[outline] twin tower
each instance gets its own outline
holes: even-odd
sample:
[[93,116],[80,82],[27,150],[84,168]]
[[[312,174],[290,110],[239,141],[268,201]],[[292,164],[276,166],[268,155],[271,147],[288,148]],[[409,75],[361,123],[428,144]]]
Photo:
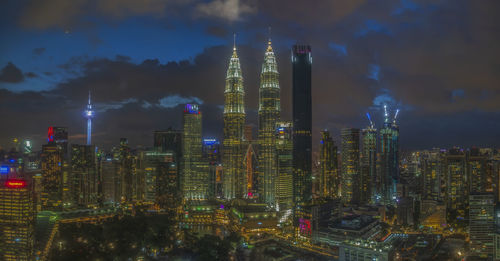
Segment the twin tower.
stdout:
[[[223,166],[223,193],[225,199],[246,198],[249,193],[247,172],[244,166],[246,141],[244,135],[245,121],[246,117],[244,99],[245,94],[240,63],[237,53],[236,46],[234,46],[226,76],[224,113],[223,154],[222,160]],[[275,135],[276,124],[280,119],[280,96],[279,75],[275,55],[272,48],[271,41],[269,39],[260,76],[258,116],[258,162],[259,169],[258,173],[261,181],[259,185],[259,198],[269,204],[274,204],[275,186],[274,181],[277,175]]]
[[[240,63],[235,45],[233,50],[226,76],[224,95],[225,99],[223,117],[224,122],[222,159],[223,169],[223,194],[225,199],[246,198],[253,193],[248,189],[251,182],[245,164],[245,154],[248,143],[245,139],[244,131],[246,117],[244,99],[245,93],[243,83],[243,78]],[[277,188],[276,182],[278,175],[276,137],[276,127],[280,120],[280,112],[281,114],[279,76],[276,59],[272,46],[271,40],[269,40],[265,53],[260,76],[258,115],[258,194],[259,200],[273,206],[276,204]],[[296,183],[290,174],[290,195],[293,189],[294,198],[296,193]],[[310,166],[311,156],[309,147],[309,169],[306,174],[310,181],[311,173]],[[310,109],[309,111],[309,132],[310,136]],[[309,108],[310,106],[310,83],[309,85]],[[294,121],[296,112],[294,99]],[[290,163],[292,160],[292,155],[290,155]],[[301,190],[297,193],[303,194]],[[301,184],[305,182],[297,182]]]

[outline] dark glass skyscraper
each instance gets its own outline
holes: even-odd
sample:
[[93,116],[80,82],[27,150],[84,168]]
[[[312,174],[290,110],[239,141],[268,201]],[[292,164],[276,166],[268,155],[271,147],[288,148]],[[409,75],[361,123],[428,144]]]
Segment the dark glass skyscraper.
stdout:
[[95,156],[95,150],[94,146],[88,145],[84,145],[72,144],[71,149],[71,174],[72,180],[71,184],[72,198],[72,202],[77,206],[85,208],[96,204],[98,197],[98,190],[97,186],[100,181],[98,178],[96,171]]
[[294,172],[293,185],[294,203],[308,202],[312,197],[312,178],[311,174],[312,170],[312,108],[311,85],[311,68],[312,64],[311,47],[308,45],[294,45],[292,51],[293,82],[292,91],[293,123],[294,130],[293,135],[293,152]]
[[380,154],[380,170],[378,174],[382,185],[381,194],[381,199],[384,204],[394,204],[396,197],[396,185],[399,179],[399,128],[396,122],[398,111],[396,111],[392,122],[390,121],[386,106],[384,106],[384,124],[379,134],[380,136],[379,150]]

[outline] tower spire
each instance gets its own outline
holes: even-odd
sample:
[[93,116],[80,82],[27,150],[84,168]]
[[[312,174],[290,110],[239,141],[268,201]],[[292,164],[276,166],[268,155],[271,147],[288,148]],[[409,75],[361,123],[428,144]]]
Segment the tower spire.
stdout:
[[235,58],[239,57],[237,55],[236,49],[237,51],[236,46],[236,33],[233,33],[233,53],[232,57]]
[[268,46],[266,52],[271,52],[273,51],[272,48],[271,31],[271,26],[269,26],[268,29]]
[[94,111],[92,110],[91,97],[91,91],[89,90],[88,102],[87,107],[84,113],[85,114],[85,118],[87,118],[87,145],[91,145],[91,139],[92,119],[94,116]]

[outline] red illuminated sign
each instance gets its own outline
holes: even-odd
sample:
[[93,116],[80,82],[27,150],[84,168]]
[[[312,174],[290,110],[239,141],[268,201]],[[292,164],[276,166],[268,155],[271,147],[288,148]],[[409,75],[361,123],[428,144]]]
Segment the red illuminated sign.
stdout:
[[22,188],[26,187],[26,181],[22,180],[17,180],[11,179],[6,181],[6,187],[11,188]]
[[54,131],[53,127],[49,127],[48,130],[48,142],[53,142],[54,140]]

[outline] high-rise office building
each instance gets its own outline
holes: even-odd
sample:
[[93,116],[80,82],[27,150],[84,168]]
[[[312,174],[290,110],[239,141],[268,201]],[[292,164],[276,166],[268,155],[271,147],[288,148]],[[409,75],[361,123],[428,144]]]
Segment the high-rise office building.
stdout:
[[378,202],[380,190],[380,183],[377,179],[377,131],[372,122],[368,127],[362,130],[362,141],[361,160],[361,164],[360,168],[361,172],[360,178],[361,194],[360,203],[366,203],[371,202],[373,203]]
[[224,95],[225,99],[223,117],[224,122],[223,139],[223,155],[222,160],[223,168],[223,191],[225,199],[241,198],[245,197],[247,193],[246,189],[247,183],[245,172],[243,166],[244,149],[243,144],[245,120],[246,115],[245,113],[244,98],[245,94],[244,90],[242,73],[238,56],[236,51],[236,47],[234,44],[232,54],[226,76],[226,81]]
[[292,122],[281,121],[276,123],[276,129],[275,133],[276,137],[277,169],[278,171],[276,181],[276,203],[278,211],[285,211],[291,209],[293,206],[293,142],[292,138],[293,130]]
[[207,165],[202,160],[202,116],[201,112],[196,104],[186,104],[183,113],[183,136],[182,140],[183,156],[183,169],[181,183],[185,200],[206,200],[208,197],[208,183],[209,179]]
[[399,179],[399,128],[396,122],[398,110],[396,112],[392,121],[389,118],[386,105],[384,107],[384,123],[383,127],[380,131],[379,156],[380,154],[380,166],[378,175],[381,185],[381,201],[385,204],[394,204],[396,199],[396,185]]
[[445,166],[446,184],[446,201],[448,217],[450,220],[454,220],[458,217],[463,219],[467,217],[469,193],[469,190],[466,167],[466,156],[463,150],[456,148],[454,148],[449,150],[446,156]]
[[443,197],[441,190],[442,169],[443,169],[442,163],[443,161],[441,153],[439,149],[435,149],[421,154],[422,168],[422,195],[423,199],[427,200],[442,201]]
[[359,129],[351,128],[345,128],[341,130],[341,156],[342,166],[341,170],[342,174],[341,189],[341,195],[343,203],[358,203],[360,198],[359,182],[360,180],[360,172],[359,168],[360,164],[360,154],[359,147],[360,133]]
[[116,172],[115,168],[117,164],[116,164],[113,151],[110,153],[101,155],[99,162],[101,171],[102,189],[102,193],[101,197],[102,203],[106,205],[111,204],[112,206],[115,202],[115,182]]
[[325,130],[321,132],[320,149],[319,162],[320,166],[319,185],[320,196],[327,198],[333,199],[338,197],[340,177],[339,179],[338,174],[338,168],[337,149],[331,136],[329,131]]
[[144,199],[146,202],[153,203],[156,201],[157,189],[158,169],[160,164],[164,163],[171,159],[172,154],[167,152],[162,152],[154,150],[150,151],[144,151],[140,152],[140,159],[139,161],[140,165],[140,169],[144,178]]
[[182,157],[182,131],[170,128],[164,131],[154,131],[154,149],[161,152],[165,152],[170,151],[175,153],[175,161],[178,162]]
[[72,199],[71,190],[72,182],[69,171],[70,173],[68,146],[68,132],[66,127],[48,127],[48,145],[54,146],[60,155],[61,159],[60,164],[62,188],[62,196],[61,200],[63,208],[72,207]]
[[63,153],[59,147],[53,143],[42,146],[41,162],[42,176],[42,186],[43,188],[41,198],[43,210],[58,211],[62,210],[63,194],[63,166],[64,158]]
[[292,93],[293,135],[293,151],[294,173],[294,203],[303,203],[312,200],[312,120],[311,71],[312,62],[311,49],[310,45],[294,45],[292,51]]
[[170,152],[166,153],[171,155],[166,157],[166,162],[162,162],[157,165],[156,186],[156,204],[161,208],[166,209],[175,213],[175,212],[182,202],[179,200],[182,195],[180,189],[179,175],[177,163],[174,160],[174,153]]
[[207,195],[210,200],[216,197],[217,185],[216,187],[217,171],[217,167],[221,164],[221,160],[220,143],[217,139],[213,138],[203,138],[202,153],[203,161],[208,164],[208,188]]
[[116,202],[120,202],[123,204],[128,204],[132,203],[137,200],[141,199],[141,196],[138,192],[137,188],[139,160],[137,156],[133,155],[128,144],[128,140],[125,138],[120,138],[120,144],[119,149],[116,156],[116,160],[115,193],[115,198]]
[[67,155],[68,149],[68,132],[66,127],[48,127],[48,144],[50,144],[57,145],[60,151],[61,150],[62,151],[63,155]]
[[279,121],[281,108],[280,103],[280,95],[279,76],[276,59],[271,44],[271,40],[269,39],[260,76],[258,119],[259,168],[259,175],[263,176],[263,182],[260,186],[261,190],[260,194],[261,200],[269,205],[275,205],[277,168],[276,165],[276,144],[275,140],[276,122]]
[[0,183],[0,246],[1,252],[0,260],[10,261],[27,260],[34,260],[34,241],[35,209],[32,182],[21,177],[10,178]]
[[471,256],[477,256],[485,258],[492,258],[494,253],[495,221],[495,210],[494,195],[490,193],[471,193],[469,197],[469,202],[470,206],[469,217],[470,247]]
[[469,193],[479,193],[487,191],[487,177],[486,173],[487,167],[486,162],[487,164],[487,157],[481,154],[478,148],[471,148],[467,153],[467,174],[469,181]]
[[71,171],[72,185],[71,187],[72,201],[76,206],[84,208],[92,207],[97,205],[99,197],[98,192],[98,185],[101,181],[99,179],[97,174],[96,163],[95,147],[91,145],[82,145],[72,144],[71,149]]

